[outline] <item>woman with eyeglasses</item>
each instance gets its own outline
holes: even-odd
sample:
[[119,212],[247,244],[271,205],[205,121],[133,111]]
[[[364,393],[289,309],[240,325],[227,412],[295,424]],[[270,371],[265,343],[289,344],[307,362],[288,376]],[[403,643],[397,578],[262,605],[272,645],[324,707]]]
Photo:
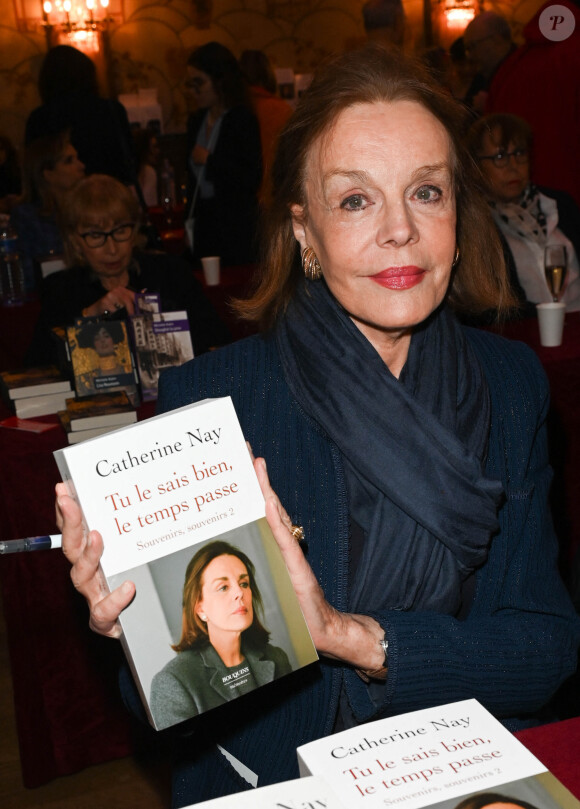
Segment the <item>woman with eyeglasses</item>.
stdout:
[[494,114],[483,117],[473,124],[468,133],[468,145],[484,176],[494,220],[501,235],[513,289],[522,303],[526,313],[534,314],[536,303],[552,301],[552,295],[545,280],[544,253],[547,244],[564,244],[567,251],[567,273],[560,298],[565,303],[568,311],[580,310],[580,211],[571,196],[564,192],[538,187],[531,182],[530,167],[532,148],[532,132],[527,122],[517,116],[509,114]]
[[113,177],[95,174],[83,179],[66,197],[62,210],[62,223],[67,269],[46,277],[41,290],[42,309],[34,340],[27,358],[29,365],[56,361],[49,332],[54,326],[67,326],[80,317],[103,317],[122,319],[135,313],[135,293],[143,291],[160,294],[162,311],[187,310],[195,355],[229,342],[229,333],[218,317],[188,265],[177,257],[161,253],[149,253],[138,249],[136,244],[140,209],[138,201],[132,191]]

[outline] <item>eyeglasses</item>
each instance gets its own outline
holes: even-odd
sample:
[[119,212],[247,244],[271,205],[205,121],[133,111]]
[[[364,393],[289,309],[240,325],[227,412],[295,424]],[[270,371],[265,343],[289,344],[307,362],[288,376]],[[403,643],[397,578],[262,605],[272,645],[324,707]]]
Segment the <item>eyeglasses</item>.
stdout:
[[135,223],[123,223],[109,231],[99,231],[95,230],[79,234],[89,248],[98,248],[104,246],[109,236],[116,242],[127,242],[132,236],[136,227]]
[[510,162],[510,158],[513,157],[516,163],[521,165],[527,163],[529,159],[528,149],[517,149],[511,152],[501,152],[501,151],[494,155],[483,155],[479,156],[478,160],[491,160],[494,166],[501,169],[506,168]]
[[484,42],[492,38],[495,35],[491,34],[469,43],[470,44],[465,43],[464,47],[466,54],[474,51]]

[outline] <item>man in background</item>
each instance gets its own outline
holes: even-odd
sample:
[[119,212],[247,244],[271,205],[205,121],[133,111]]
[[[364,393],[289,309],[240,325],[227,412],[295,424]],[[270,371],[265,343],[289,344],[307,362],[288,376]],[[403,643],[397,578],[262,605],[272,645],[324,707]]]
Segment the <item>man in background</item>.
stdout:
[[489,89],[495,74],[506,58],[517,48],[512,40],[511,29],[506,19],[493,12],[489,11],[476,16],[466,28],[463,36],[465,51],[477,71],[465,99],[467,104],[478,114],[483,114]]

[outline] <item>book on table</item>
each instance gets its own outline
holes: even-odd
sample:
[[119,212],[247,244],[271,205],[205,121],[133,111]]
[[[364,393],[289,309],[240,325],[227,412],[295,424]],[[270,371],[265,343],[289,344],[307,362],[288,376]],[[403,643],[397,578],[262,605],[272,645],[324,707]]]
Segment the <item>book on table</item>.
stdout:
[[580,809],[580,803],[531,752],[475,699],[471,699],[407,713],[363,724],[304,745],[296,749],[301,778],[195,804],[200,809],[353,809],[358,807],[408,809],[518,809]]
[[4,396],[7,400],[11,401],[43,395],[47,395],[71,391],[70,381],[54,366],[39,367],[23,369],[18,371],[8,371],[0,372],[0,382]]
[[55,414],[64,408],[67,398],[70,396],[71,390],[58,393],[22,398],[14,400],[14,413],[20,418],[24,419]]
[[103,537],[102,570],[110,590],[129,579],[136,584],[136,597],[120,616],[125,651],[151,724],[159,730],[231,701],[318,659],[281,554],[265,519],[265,503],[231,399],[227,397],[195,403],[54,452],[58,467],[71,495],[80,503],[86,528],[99,530]]
[[454,809],[473,795],[502,795],[507,809],[518,809],[510,805],[509,799],[525,801],[534,809],[580,809],[580,803],[517,738],[474,698],[384,719],[355,727],[299,747],[297,751],[300,775],[317,775],[333,788],[348,809],[360,807],[396,807],[400,809],[419,809],[426,807]]
[[124,390],[113,393],[105,393],[78,399],[66,398],[64,413],[58,413],[66,433],[106,427],[118,427],[137,422],[137,411]]
[[81,318],[66,329],[67,344],[73,371],[75,388],[77,397],[93,396],[100,393],[120,391],[124,390],[134,404],[138,403],[137,375],[129,342],[125,321],[102,318]]
[[143,401],[152,401],[157,399],[159,374],[166,368],[180,365],[194,358],[194,354],[188,317],[186,310],[163,312],[159,294],[140,293],[135,295],[135,315],[129,318],[136,363],[140,381],[141,394]]

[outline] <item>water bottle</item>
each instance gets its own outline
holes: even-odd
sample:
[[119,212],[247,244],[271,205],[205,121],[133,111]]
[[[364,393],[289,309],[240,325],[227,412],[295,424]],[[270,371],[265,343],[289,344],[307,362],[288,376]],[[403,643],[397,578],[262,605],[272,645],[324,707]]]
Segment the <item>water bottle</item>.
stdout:
[[161,185],[161,202],[167,224],[171,223],[176,200],[176,191],[174,170],[167,158],[164,158],[160,175]]
[[0,224],[0,298],[2,305],[17,305],[23,303],[25,297],[24,274],[18,247],[18,235],[10,223]]

